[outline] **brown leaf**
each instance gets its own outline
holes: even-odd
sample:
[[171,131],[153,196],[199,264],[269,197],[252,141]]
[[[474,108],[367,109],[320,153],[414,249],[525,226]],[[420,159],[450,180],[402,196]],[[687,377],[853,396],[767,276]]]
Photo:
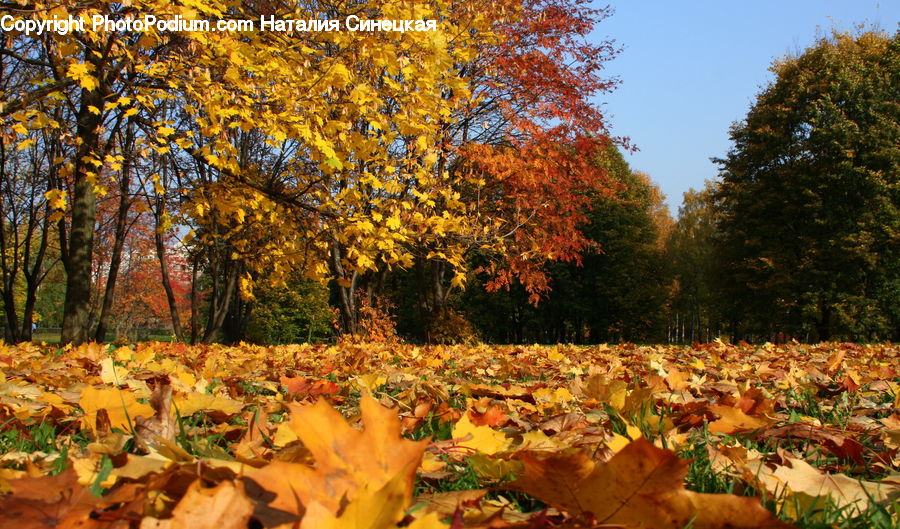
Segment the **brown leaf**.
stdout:
[[431,513],[437,513],[442,519],[451,516],[462,505],[476,503],[483,498],[488,491],[487,489],[477,489],[475,490],[462,490],[424,495],[416,497],[416,505],[414,509],[417,517],[421,517]]
[[55,528],[92,528],[101,526],[99,522],[91,519],[91,512],[101,503],[99,499],[91,495],[86,488],[78,484],[78,477],[76,472],[71,468],[55,476],[25,477],[8,481],[14,494],[0,497],[0,527],[16,527],[20,529]]
[[863,452],[863,446],[857,441],[842,434],[809,424],[795,423],[762,432],[756,437],[761,439],[774,438],[788,439],[792,438],[812,440],[815,444],[824,447],[840,459],[848,459],[860,465],[864,465]]
[[591,424],[582,413],[564,413],[550,418],[539,425],[539,429],[548,435],[573,430],[579,430],[589,426]]
[[204,488],[201,480],[197,479],[190,487],[173,511],[171,519],[143,518],[140,529],[245,529],[254,511],[254,505],[246,495],[240,483],[236,484],[230,481],[224,481],[212,488]]
[[138,448],[144,452],[150,452],[152,448],[156,448],[164,441],[175,442],[177,428],[175,420],[171,412],[172,404],[172,387],[168,383],[157,387],[150,399],[150,404],[155,413],[153,417],[147,418],[141,416],[135,418],[135,441]]
[[525,465],[525,474],[512,483],[512,487],[530,494],[545,502],[582,518],[604,524],[619,524],[660,529],[680,529],[690,524],[696,529],[752,528],[790,528],[761,506],[757,499],[723,494],[701,494],[686,490],[683,484],[689,465],[689,461],[678,458],[674,452],[657,448],[642,437],[627,446],[607,463],[596,463],[583,453],[570,454],[558,453],[543,457],[534,453],[519,454]]

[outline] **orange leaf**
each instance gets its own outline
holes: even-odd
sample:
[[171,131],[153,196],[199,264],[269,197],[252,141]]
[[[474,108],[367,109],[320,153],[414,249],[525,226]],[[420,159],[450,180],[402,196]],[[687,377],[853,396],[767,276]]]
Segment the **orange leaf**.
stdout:
[[229,481],[224,481],[212,488],[205,488],[200,479],[194,481],[173,511],[171,519],[144,518],[140,526],[141,529],[242,529],[246,528],[254,509],[253,504],[244,492],[242,487]]
[[534,453],[519,454],[525,465],[525,473],[511,485],[571,514],[603,524],[619,524],[660,529],[680,529],[689,525],[695,529],[754,528],[784,529],[792,527],[780,521],[762,507],[757,499],[723,494],[701,494],[686,490],[683,484],[689,465],[689,461],[678,458],[674,452],[657,448],[642,437],[627,446],[607,463],[598,465],[584,453],[569,454],[557,453],[542,457]]
[[91,512],[102,501],[90,494],[78,481],[77,473],[72,468],[55,476],[47,476],[36,478],[31,477],[9,480],[13,495],[0,497],[0,526],[4,527],[35,528],[89,528],[102,527],[98,521],[91,519]]
[[770,423],[770,421],[747,415],[740,408],[722,405],[710,405],[709,410],[720,416],[720,419],[709,423],[709,431],[713,432],[729,434],[744,430],[753,430],[767,427]]
[[370,395],[364,394],[360,405],[364,430],[360,431],[351,427],[340,413],[322,400],[313,405],[290,405],[291,415],[290,427],[312,454],[316,464],[315,469],[298,463],[274,462],[265,467],[248,472],[246,476],[277,495],[271,506],[301,515],[302,506],[317,502],[336,513],[345,494],[352,499],[352,495],[364,486],[371,490],[378,490],[399,475],[403,475],[401,491],[406,505],[412,499],[413,480],[428,441],[412,442],[400,436],[400,420],[395,412],[382,406]]

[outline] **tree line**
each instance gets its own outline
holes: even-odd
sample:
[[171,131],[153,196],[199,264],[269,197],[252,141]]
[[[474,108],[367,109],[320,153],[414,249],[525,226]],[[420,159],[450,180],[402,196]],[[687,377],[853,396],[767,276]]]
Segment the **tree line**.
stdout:
[[[718,183],[688,196],[676,223],[648,176],[631,170],[622,158],[629,140],[610,137],[602,108],[594,102],[618,83],[602,75],[603,64],[619,53],[614,41],[588,42],[587,35],[611,12],[571,0],[418,3],[206,2],[97,2],[2,6],[13,17],[106,15],[114,19],[145,13],[168,13],[190,19],[281,17],[307,21],[318,16],[437,20],[437,32],[144,32],[8,33],[0,45],[0,222],[0,260],[6,341],[31,340],[34,325],[60,327],[63,343],[127,338],[139,329],[165,326],[176,340],[281,343],[322,339],[335,335],[437,342],[480,340],[504,342],[705,341],[719,336],[880,339],[897,335],[897,38],[875,33],[836,36],[776,66],[777,81],[764,92],[744,123],[736,125]],[[787,234],[784,214],[803,235]]]

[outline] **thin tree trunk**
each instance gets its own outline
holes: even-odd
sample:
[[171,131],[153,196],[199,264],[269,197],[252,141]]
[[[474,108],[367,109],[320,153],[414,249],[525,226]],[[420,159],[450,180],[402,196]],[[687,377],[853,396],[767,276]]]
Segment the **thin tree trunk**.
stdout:
[[[359,278],[359,275],[355,270],[351,275],[348,285],[337,284],[339,303],[339,309],[341,317],[341,329],[344,333],[352,335],[358,333],[358,319],[356,299],[356,289]],[[340,244],[336,241],[332,243],[331,262],[331,268],[332,272],[336,277],[346,280],[345,273],[341,260],[342,257]]]
[[165,250],[164,236],[160,231],[158,225],[154,235],[157,256],[160,264],[161,270],[162,285],[165,291],[170,311],[173,327],[173,331],[177,341],[184,342],[184,336],[177,305],[170,279],[168,263]]
[[33,337],[33,324],[34,310],[37,299],[37,290],[44,277],[46,272],[42,273],[43,264],[49,243],[49,231],[50,227],[49,223],[50,209],[49,205],[45,205],[45,208],[41,231],[41,236],[37,253],[33,264],[30,268],[26,259],[23,272],[26,280],[26,297],[23,312],[21,332],[21,338],[25,341],[31,341]]
[[190,296],[191,310],[191,333],[190,342],[192,345],[196,344],[199,338],[199,296],[198,279],[199,255],[192,260],[191,292]]
[[123,169],[120,187],[120,199],[118,208],[113,247],[111,252],[110,267],[107,278],[98,324],[95,334],[95,341],[100,342],[105,341],[114,298],[116,281],[121,263],[121,258],[128,226],[128,214],[132,201],[129,196],[130,178],[128,164]]
[[238,264],[234,262],[225,263],[224,271],[225,275],[224,280],[220,285],[218,277],[214,281],[214,289],[211,298],[209,318],[207,322],[206,331],[203,337],[203,342],[208,343],[212,341],[221,329],[228,311],[230,305],[231,299],[234,295],[236,290],[237,280],[239,275]]

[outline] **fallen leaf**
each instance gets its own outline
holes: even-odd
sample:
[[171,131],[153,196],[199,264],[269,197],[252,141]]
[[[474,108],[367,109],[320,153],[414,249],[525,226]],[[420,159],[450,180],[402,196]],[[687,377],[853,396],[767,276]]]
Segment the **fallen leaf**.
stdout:
[[194,481],[174,509],[170,519],[160,519],[145,517],[140,525],[140,529],[246,529],[254,508],[253,504],[244,492],[241,485],[230,481],[223,481],[213,488],[205,488],[200,479]]
[[709,423],[708,428],[710,432],[732,434],[737,432],[764,428],[771,424],[771,421],[755,417],[748,415],[739,408],[722,405],[710,405],[709,410],[720,417],[719,419]]
[[860,465],[864,465],[863,452],[863,447],[861,443],[836,431],[831,431],[824,428],[809,424],[795,423],[761,432],[757,437],[761,439],[777,438],[784,439],[789,439],[793,438],[813,441],[816,445],[823,446],[840,459],[848,459]]
[[171,412],[172,404],[172,387],[168,383],[157,387],[150,399],[150,404],[155,413],[151,418],[137,417],[135,421],[135,441],[138,448],[144,452],[150,452],[152,448],[158,447],[162,441],[175,442],[177,428],[175,419]]
[[487,426],[476,426],[469,418],[466,413],[455,425],[452,430],[452,437],[457,440],[458,446],[467,448],[473,451],[491,455],[507,450],[512,442],[501,432],[496,431]]
[[[758,478],[770,493],[779,496],[787,489],[796,499],[800,506],[811,506],[818,499],[818,507],[822,508],[824,504],[821,500],[828,498],[839,508],[848,508],[862,512],[867,510],[872,501],[879,502],[896,495],[900,494],[900,485],[857,480],[841,473],[831,474],[825,473],[802,460],[788,457],[785,465],[780,465],[773,471],[764,468],[757,473]],[[793,509],[793,501],[786,501],[785,506]],[[796,516],[802,513],[790,511],[789,515]]]
[[409,504],[406,498],[407,492],[406,475],[398,474],[381,487],[376,489],[374,482],[363,486],[338,516],[330,509],[316,502],[309,505],[300,525],[300,529],[386,529],[395,528],[397,523],[403,518],[405,506]]
[[403,484],[403,498],[407,505],[412,497],[415,472],[419,465],[428,440],[413,442],[400,436],[400,419],[394,411],[382,406],[370,395],[364,393],[360,405],[364,429],[360,431],[351,427],[340,413],[322,400],[313,405],[290,405],[291,417],[290,426],[315,459],[315,469],[303,464],[276,461],[262,468],[249,471],[246,476],[277,495],[272,507],[302,515],[302,507],[317,503],[333,513],[338,511],[342,497],[346,494],[350,499],[360,487],[380,488],[399,475]]
[[555,453],[544,456],[528,452],[517,455],[525,464],[524,474],[510,485],[570,514],[602,524],[619,524],[660,529],[681,529],[689,525],[695,529],[756,528],[778,529],[791,527],[777,519],[760,504],[758,499],[724,494],[702,494],[686,490],[683,483],[690,463],[680,458],[673,452],[656,447],[644,438],[639,438],[620,451],[607,463],[596,463],[583,453]]
[[91,518],[91,513],[101,502],[89,493],[86,488],[78,483],[77,473],[71,468],[55,476],[27,477],[7,480],[13,495],[0,496],[0,526],[24,529],[55,528],[100,528],[101,524]]
[[244,402],[217,395],[197,392],[192,392],[187,394],[176,394],[174,398],[174,402],[180,416],[189,416],[199,411],[219,411],[227,415],[234,415],[241,412],[244,406]]
[[128,433],[134,428],[136,416],[151,417],[154,413],[153,408],[147,404],[139,403],[133,393],[127,389],[86,387],[82,392],[79,401],[79,405],[84,412],[83,424],[95,434],[97,433],[97,422],[99,410],[105,410],[108,418],[110,427],[120,429]]

